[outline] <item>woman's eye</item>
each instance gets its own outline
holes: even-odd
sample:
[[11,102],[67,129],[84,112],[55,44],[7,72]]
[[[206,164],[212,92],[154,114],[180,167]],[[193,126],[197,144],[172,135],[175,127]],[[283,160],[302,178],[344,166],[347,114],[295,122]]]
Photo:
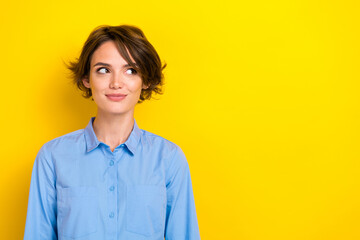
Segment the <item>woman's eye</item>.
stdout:
[[130,68],[126,70],[126,73],[130,75],[136,74],[138,72],[135,70],[136,69]]
[[104,74],[108,72],[109,71],[105,68],[100,68],[96,71],[103,74]]

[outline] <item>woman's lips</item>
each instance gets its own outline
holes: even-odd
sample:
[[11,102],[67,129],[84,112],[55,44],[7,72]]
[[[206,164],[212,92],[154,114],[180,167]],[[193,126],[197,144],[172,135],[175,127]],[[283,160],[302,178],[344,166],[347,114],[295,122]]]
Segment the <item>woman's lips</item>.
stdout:
[[111,100],[112,101],[120,101],[124,99],[127,95],[119,94],[106,94],[107,98]]

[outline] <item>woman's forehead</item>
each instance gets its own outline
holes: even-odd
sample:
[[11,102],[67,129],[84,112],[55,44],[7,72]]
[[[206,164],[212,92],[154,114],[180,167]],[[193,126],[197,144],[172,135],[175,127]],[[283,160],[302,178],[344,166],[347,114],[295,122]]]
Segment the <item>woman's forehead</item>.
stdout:
[[[114,41],[107,41],[103,43],[94,51],[94,52],[91,59],[91,64],[92,66],[98,62],[110,63],[115,64],[119,64],[123,65],[128,64],[128,63],[121,54],[117,45]],[[123,47],[126,49],[128,55],[132,62],[132,63],[136,63],[135,62],[127,48]]]

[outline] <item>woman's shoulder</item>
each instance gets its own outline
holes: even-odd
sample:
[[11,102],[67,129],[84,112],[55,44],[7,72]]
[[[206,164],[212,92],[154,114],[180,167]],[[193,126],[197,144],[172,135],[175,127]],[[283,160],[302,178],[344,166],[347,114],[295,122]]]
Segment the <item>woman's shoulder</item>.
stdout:
[[189,167],[186,156],[181,147],[176,143],[162,136],[143,130],[142,129],[142,133],[144,141],[147,146],[147,149],[153,153],[153,150],[157,152],[153,155],[160,156],[164,160],[167,171],[169,176],[173,176],[179,169],[185,170]]
[[47,162],[49,163],[53,161],[53,156],[64,155],[62,154],[72,153],[76,151],[78,151],[79,147],[78,147],[80,142],[80,145],[83,141],[83,133],[84,129],[80,129],[63,135],[52,139],[44,143],[40,148],[37,154],[36,160],[42,162],[42,163]]
[[84,129],[81,129],[56,137],[44,143],[41,149],[46,150],[51,150],[58,149],[62,147],[64,147],[73,146],[82,142],[83,142],[84,136]]
[[181,155],[179,156],[184,156],[184,154],[180,146],[176,143],[175,144],[175,140],[171,140],[166,137],[164,137],[149,131],[141,129],[142,133],[142,137],[141,140],[143,145],[147,145],[148,147],[152,149],[156,149],[164,154],[166,154],[170,156]]
[[174,149],[180,146],[178,146],[178,145],[171,140],[170,140],[166,137],[164,137],[149,131],[141,129],[142,135],[142,141],[146,142],[145,143],[153,145],[153,144],[158,145],[164,145],[162,146],[167,147],[170,149]]

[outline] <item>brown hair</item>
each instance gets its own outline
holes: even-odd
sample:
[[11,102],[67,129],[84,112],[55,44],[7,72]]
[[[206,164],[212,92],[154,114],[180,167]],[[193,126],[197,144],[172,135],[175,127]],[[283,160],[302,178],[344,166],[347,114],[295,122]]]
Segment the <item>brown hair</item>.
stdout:
[[[166,67],[166,64],[162,65],[159,56],[154,48],[147,39],[142,31],[138,27],[127,25],[113,26],[105,25],[101,25],[93,30],[90,34],[83,47],[80,57],[73,62],[70,62],[67,67],[72,71],[74,84],[82,91],[85,98],[88,98],[92,96],[91,89],[84,86],[82,79],[89,75],[90,69],[90,63],[92,55],[97,48],[103,43],[107,41],[114,41],[121,55],[127,62],[130,65],[140,73],[143,82],[148,88],[142,90],[138,103],[140,103],[147,99],[150,99],[153,92],[157,94],[162,94],[163,76],[162,70]],[[128,52],[134,60],[135,64],[132,62]]]

